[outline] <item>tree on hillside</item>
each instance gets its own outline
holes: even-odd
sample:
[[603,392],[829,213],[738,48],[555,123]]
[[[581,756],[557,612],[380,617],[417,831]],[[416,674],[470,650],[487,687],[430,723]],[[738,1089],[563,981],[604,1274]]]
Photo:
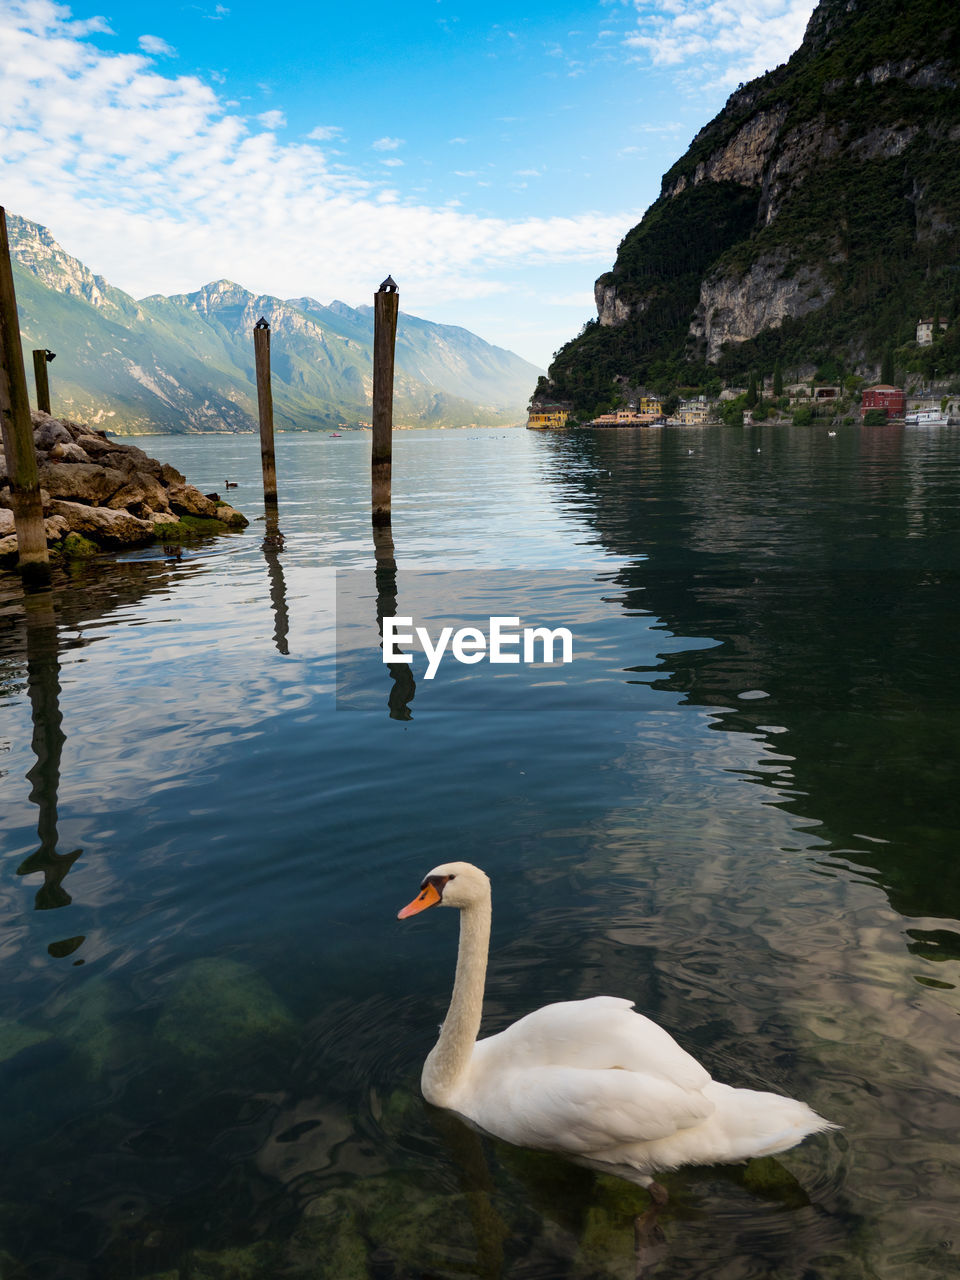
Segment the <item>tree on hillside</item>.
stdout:
[[895,385],[895,370],[894,355],[892,347],[888,345],[884,350],[881,365],[880,380],[882,384]]
[[778,398],[783,395],[783,379],[781,363],[779,359],[775,362],[773,373],[773,395]]
[[752,370],[749,377],[748,389],[746,396],[746,407],[752,408],[757,404],[758,398],[756,373]]

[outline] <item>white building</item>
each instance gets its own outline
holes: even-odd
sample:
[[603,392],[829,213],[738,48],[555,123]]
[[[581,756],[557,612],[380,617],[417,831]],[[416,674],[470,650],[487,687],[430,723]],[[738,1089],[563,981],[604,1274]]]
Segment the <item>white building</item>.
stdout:
[[[932,319],[919,319],[917,325],[916,340],[919,345],[932,345],[934,334],[934,320]],[[947,329],[947,320],[941,316],[938,323],[939,330],[943,331]]]

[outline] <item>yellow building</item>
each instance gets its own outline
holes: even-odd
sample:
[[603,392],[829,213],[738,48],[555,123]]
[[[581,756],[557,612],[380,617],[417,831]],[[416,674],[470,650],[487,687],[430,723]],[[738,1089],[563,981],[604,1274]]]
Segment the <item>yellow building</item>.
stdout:
[[568,419],[569,411],[561,406],[553,404],[534,404],[529,408],[527,424],[527,429],[543,429],[563,427]]
[[680,403],[677,414],[677,419],[680,425],[704,425],[708,419],[708,406],[704,400],[697,401],[686,401]]
[[657,418],[662,415],[662,407],[661,403],[657,397],[647,396],[643,396],[640,401],[638,412],[642,417]]

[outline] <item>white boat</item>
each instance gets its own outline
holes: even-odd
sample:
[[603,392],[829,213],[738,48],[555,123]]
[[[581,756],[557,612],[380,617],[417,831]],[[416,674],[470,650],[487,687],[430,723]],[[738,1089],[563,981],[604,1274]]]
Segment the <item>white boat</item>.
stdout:
[[915,410],[907,413],[905,417],[905,425],[926,426],[949,426],[949,418],[937,407],[929,407]]

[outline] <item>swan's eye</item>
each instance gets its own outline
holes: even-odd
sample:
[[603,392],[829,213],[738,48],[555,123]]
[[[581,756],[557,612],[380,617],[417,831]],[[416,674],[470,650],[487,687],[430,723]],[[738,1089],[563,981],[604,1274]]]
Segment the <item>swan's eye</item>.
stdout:
[[431,876],[424,880],[421,888],[426,889],[428,885],[433,887],[442,898],[444,886],[455,877],[451,875],[446,875],[442,876]]

